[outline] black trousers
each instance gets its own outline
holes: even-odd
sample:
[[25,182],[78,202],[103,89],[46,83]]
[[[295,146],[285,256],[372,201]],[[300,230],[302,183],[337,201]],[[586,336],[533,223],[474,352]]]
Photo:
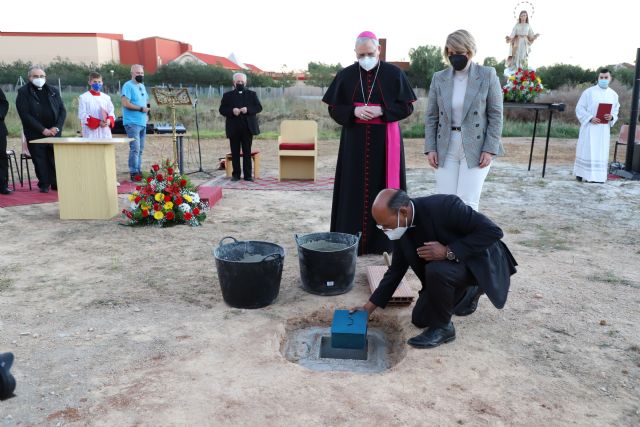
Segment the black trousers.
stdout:
[[232,164],[233,168],[232,175],[235,177],[240,178],[241,173],[240,162],[240,152],[242,151],[243,155],[242,168],[244,179],[248,179],[252,178],[252,166],[251,151],[253,135],[251,133],[247,128],[242,131],[236,131],[233,136],[230,137],[230,150],[232,154]]
[[412,323],[416,326],[422,328],[430,326],[434,327],[445,326],[450,322],[455,304],[463,297],[467,287],[475,285],[476,281],[470,270],[461,262],[447,261],[431,261],[425,265],[425,280],[412,314]]
[[57,186],[55,164],[54,149],[52,144],[38,144],[28,143],[28,147],[32,158],[36,175],[38,179],[38,187],[43,188],[48,188],[48,186]]
[[6,154],[7,143],[7,139],[5,135],[0,135],[0,188],[4,188],[7,186],[8,178],[8,168],[9,170],[8,158]]

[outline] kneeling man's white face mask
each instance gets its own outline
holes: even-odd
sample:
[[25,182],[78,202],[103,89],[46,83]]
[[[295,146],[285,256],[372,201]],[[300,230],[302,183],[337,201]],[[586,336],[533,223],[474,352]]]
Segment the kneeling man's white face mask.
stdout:
[[383,231],[387,236],[391,240],[398,240],[402,237],[409,227],[408,226],[408,222],[406,217],[405,220],[405,226],[401,227],[400,224],[400,212],[398,209],[398,219],[397,228],[389,230],[384,228],[380,225],[376,226]]

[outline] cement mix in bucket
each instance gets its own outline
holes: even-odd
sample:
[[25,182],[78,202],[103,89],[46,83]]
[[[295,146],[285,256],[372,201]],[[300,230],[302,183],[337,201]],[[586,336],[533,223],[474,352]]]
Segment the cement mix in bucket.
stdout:
[[327,327],[313,326],[292,331],[289,335],[283,351],[284,356],[288,360],[315,371],[342,371],[366,373],[372,373],[385,371],[392,365],[389,356],[389,345],[384,332],[376,328],[370,328],[367,335],[368,343],[367,360],[320,358],[320,351],[322,336],[331,336],[331,329]]
[[349,247],[349,245],[344,243],[334,242],[329,241],[325,240],[318,240],[314,241],[310,241],[300,245],[302,247],[309,250],[324,252],[333,252],[343,250]]
[[245,253],[243,257],[237,260],[237,262],[246,263],[255,263],[263,261],[265,257],[265,255],[257,254],[253,254]]

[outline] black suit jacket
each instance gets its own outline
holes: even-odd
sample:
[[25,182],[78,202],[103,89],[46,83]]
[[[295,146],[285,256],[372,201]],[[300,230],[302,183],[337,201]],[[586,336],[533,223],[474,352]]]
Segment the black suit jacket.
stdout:
[[9,104],[3,91],[0,88],[0,138],[6,137],[8,133],[7,128],[5,122],[5,118],[8,112]]
[[392,264],[384,276],[379,286],[369,300],[377,306],[385,307],[410,266],[422,283],[423,287],[429,286],[425,281],[425,266],[427,262],[418,257],[416,249],[425,242],[436,241],[448,246],[469,269],[479,285],[496,308],[502,308],[506,301],[510,284],[510,276],[516,272],[516,262],[506,245],[500,240],[503,236],[502,230],[487,217],[467,206],[456,195],[435,195],[412,200],[415,208],[414,227],[407,230],[401,239],[394,241]]
[[[241,94],[236,89],[223,94],[219,111],[226,119],[225,129],[227,137],[230,138],[243,131],[248,129],[252,135],[258,135],[260,132],[257,117],[256,115],[262,111],[262,107],[255,92],[245,88]],[[247,113],[236,116],[233,113],[233,109],[247,107]]]
[[28,141],[44,138],[42,131],[46,128],[41,122],[41,115],[44,108],[51,108],[52,110],[55,123],[55,127],[61,129],[57,136],[61,136],[63,127],[66,117],[66,110],[61,97],[57,89],[51,85],[45,84],[42,89],[48,91],[49,106],[41,105],[35,88],[30,82],[18,89],[16,100],[16,107],[21,120],[25,136]]

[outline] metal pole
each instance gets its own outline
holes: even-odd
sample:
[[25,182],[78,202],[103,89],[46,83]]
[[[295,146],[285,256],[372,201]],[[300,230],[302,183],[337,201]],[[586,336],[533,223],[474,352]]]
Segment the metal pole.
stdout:
[[537,108],[535,111],[535,118],[534,123],[533,134],[531,142],[530,154],[529,158],[528,171],[531,169],[532,157],[534,146],[536,133],[538,120],[539,111]]
[[[638,48],[637,52],[635,68],[635,74],[631,106],[631,116],[629,122],[629,132],[627,144],[627,149],[625,163],[625,170],[631,173],[632,169],[633,155],[638,117],[638,106],[640,91],[640,48]],[[636,165],[637,168],[634,172],[640,173],[640,165]]]
[[545,174],[547,158],[549,142],[552,119],[553,110],[551,109],[550,108],[549,113],[548,124],[547,131],[545,148],[543,164],[542,177],[544,178]]

